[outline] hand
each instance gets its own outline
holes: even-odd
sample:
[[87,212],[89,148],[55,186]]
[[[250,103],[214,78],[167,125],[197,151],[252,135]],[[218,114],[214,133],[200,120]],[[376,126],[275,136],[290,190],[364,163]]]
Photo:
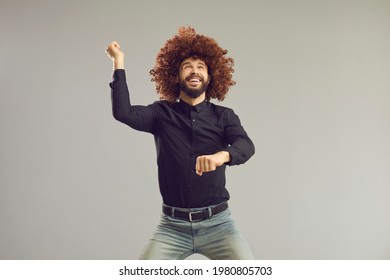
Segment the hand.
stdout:
[[106,49],[106,53],[113,61],[114,65],[114,69],[124,69],[124,53],[121,51],[120,46],[116,41],[111,42]]
[[222,151],[215,154],[209,155],[204,155],[197,157],[196,161],[196,165],[195,170],[196,168],[196,173],[200,176],[202,176],[203,172],[208,172],[216,170],[217,167],[222,165],[225,163],[230,161],[230,154],[226,151]]

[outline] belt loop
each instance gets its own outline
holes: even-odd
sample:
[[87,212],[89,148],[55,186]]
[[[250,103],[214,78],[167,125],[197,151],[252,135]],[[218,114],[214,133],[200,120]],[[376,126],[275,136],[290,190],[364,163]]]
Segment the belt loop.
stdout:
[[208,207],[209,218],[212,217],[212,208],[210,207]]
[[171,216],[174,217],[175,209],[175,207],[172,207],[171,210]]

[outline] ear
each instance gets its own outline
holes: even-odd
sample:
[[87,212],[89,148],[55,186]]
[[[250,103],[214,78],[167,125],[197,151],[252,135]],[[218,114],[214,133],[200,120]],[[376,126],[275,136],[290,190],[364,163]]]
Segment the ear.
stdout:
[[179,80],[179,75],[176,75],[175,83],[179,84],[180,78]]

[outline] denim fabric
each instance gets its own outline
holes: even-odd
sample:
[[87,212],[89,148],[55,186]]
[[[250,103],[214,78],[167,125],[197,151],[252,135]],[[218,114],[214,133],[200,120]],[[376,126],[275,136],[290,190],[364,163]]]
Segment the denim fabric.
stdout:
[[230,208],[203,221],[191,222],[175,218],[162,214],[160,222],[154,234],[144,250],[140,255],[140,259],[147,260],[175,260],[184,259],[195,253],[203,255],[209,259],[218,260],[226,260],[253,259],[253,256],[246,242],[237,229],[231,217]]

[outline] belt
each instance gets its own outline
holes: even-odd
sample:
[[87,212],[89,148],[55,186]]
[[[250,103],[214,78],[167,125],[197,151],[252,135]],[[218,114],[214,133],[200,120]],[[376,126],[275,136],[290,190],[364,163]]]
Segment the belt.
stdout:
[[229,203],[225,202],[213,207],[209,207],[201,210],[195,211],[191,211],[190,209],[186,209],[167,206],[168,205],[163,205],[163,212],[164,214],[174,218],[178,218],[186,220],[192,222],[197,221],[201,221],[209,218],[227,209],[228,208],[228,204]]

